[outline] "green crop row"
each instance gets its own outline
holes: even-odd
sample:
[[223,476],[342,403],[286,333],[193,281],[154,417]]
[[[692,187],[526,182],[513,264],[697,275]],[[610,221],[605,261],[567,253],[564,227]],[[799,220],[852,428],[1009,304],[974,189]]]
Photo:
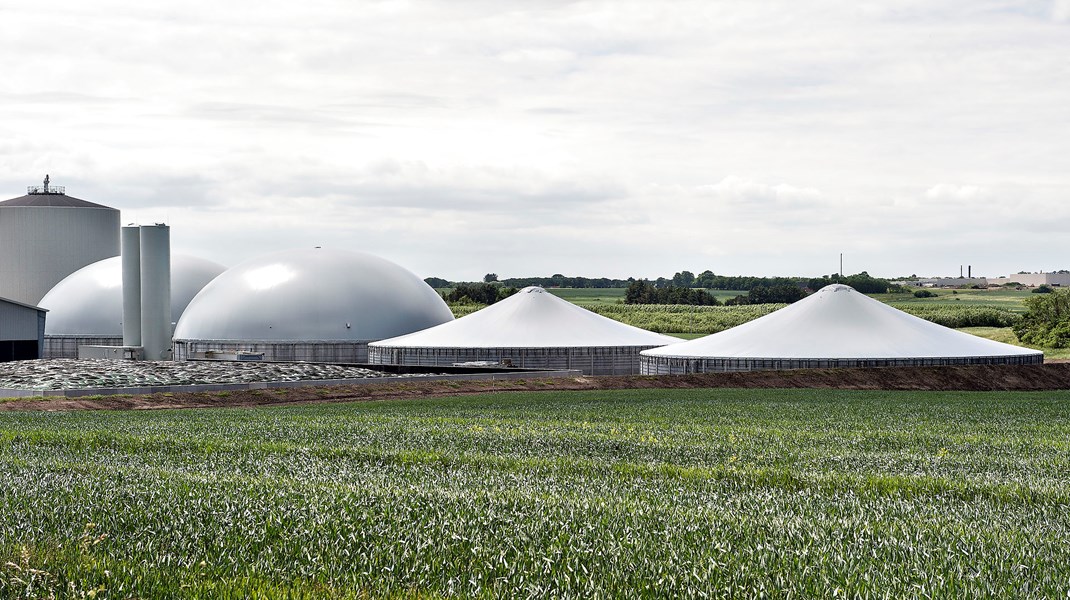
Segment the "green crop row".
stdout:
[[503,394],[438,400],[210,411],[55,413],[0,413],[0,597],[517,597],[1065,597],[1070,586],[1070,393],[908,393],[795,390],[637,390],[612,392]]
[[[709,334],[716,333],[766,315],[785,306],[780,304],[728,306],[590,304],[580,304],[583,308],[630,325],[661,333],[688,333]],[[1022,319],[1021,315],[1004,308],[964,305],[927,305],[913,303],[891,304],[908,313],[950,328],[977,327],[1011,327]],[[461,317],[479,310],[484,305],[455,303],[450,305],[456,317]]]
[[700,333],[707,334],[719,332],[769,314],[785,306],[781,304],[730,306],[654,305],[596,305],[584,307],[601,315],[612,318],[627,324],[660,333]]
[[1022,315],[1005,308],[963,305],[959,306],[936,305],[932,306],[910,303],[899,304],[893,303],[892,306],[913,315],[944,326],[953,328],[976,327],[1010,327],[1021,321]]

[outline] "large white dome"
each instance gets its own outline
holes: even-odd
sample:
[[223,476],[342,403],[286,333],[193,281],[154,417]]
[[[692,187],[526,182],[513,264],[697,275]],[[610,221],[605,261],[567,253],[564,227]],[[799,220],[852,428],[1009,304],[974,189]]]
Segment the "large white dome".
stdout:
[[[122,280],[121,257],[116,256],[87,265],[58,282],[41,300],[40,306],[49,310],[46,320],[46,335],[73,336],[122,336]],[[225,270],[224,266],[205,259],[184,255],[171,255],[171,296],[172,322],[177,322],[190,301],[206,284]]]
[[281,252],[249,260],[226,271],[210,283],[193,299],[177,325],[174,340],[228,340],[245,342],[264,341],[367,341],[388,338],[435,326],[454,319],[450,309],[436,292],[416,275],[394,263],[369,254],[317,248]]

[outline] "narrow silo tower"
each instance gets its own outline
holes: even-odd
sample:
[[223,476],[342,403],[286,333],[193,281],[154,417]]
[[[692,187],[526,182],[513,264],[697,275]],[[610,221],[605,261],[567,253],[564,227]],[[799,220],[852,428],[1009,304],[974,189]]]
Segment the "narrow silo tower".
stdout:
[[35,306],[49,290],[68,275],[87,265],[120,254],[120,210],[68,196],[62,186],[51,186],[47,174],[43,186],[29,186],[25,196],[0,202],[0,297]]

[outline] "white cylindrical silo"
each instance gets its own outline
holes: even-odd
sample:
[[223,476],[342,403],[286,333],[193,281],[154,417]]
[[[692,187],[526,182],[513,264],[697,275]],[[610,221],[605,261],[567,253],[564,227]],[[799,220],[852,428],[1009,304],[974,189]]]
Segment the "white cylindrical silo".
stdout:
[[122,295],[122,329],[124,346],[138,346],[142,345],[141,324],[141,289],[140,228],[136,226],[127,226],[122,228],[121,235]]
[[67,276],[87,265],[120,254],[120,212],[115,209],[67,196],[63,188],[33,186],[25,196],[0,202],[0,296],[35,306],[52,287]]
[[139,233],[141,266],[140,270],[141,290],[141,338],[146,360],[168,360],[172,359],[170,291],[170,253],[169,226],[159,224],[151,226],[142,226]]

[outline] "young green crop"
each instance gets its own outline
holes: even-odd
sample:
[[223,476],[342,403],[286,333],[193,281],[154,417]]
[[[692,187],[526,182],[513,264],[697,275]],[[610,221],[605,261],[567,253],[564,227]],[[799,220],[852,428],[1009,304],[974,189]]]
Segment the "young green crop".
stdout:
[[607,392],[502,394],[428,401],[201,411],[0,414],[0,597],[117,597],[378,597],[382,596],[543,597],[970,596],[1065,597],[1070,583],[1070,393],[911,393],[792,390],[638,390]]
[[[781,304],[772,304],[729,306],[652,305],[634,305],[599,303],[587,303],[577,300],[579,305],[596,313],[630,325],[661,333],[690,333],[713,334],[766,315],[785,306]],[[1022,319],[1021,315],[1009,309],[991,306],[961,305],[930,305],[906,303],[894,303],[893,307],[938,324],[953,328],[976,327],[1011,327]],[[450,307],[456,317],[461,317],[481,309],[484,305],[451,303]]]

